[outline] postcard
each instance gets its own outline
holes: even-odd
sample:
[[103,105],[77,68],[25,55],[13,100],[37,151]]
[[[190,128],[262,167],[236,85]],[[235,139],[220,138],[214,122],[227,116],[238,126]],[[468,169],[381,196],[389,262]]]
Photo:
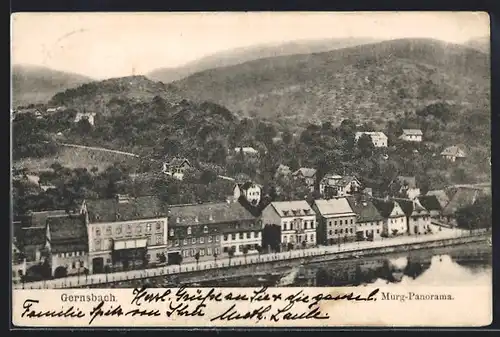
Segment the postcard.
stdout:
[[484,327],[492,322],[492,254],[490,34],[489,15],[483,12],[323,12],[51,13],[13,13],[11,53],[12,213],[11,237],[12,323],[14,327],[200,327],[278,328],[295,327]]

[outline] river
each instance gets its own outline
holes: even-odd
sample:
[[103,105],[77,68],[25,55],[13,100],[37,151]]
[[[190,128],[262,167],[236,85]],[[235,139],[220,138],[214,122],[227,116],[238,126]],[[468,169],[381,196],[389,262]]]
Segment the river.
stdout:
[[185,286],[216,287],[256,287],[265,286],[269,287],[284,286],[298,287],[303,286],[317,287],[340,286],[386,285],[397,284],[436,285],[472,285],[476,284],[491,285],[492,275],[491,248],[486,243],[482,242],[442,248],[417,250],[387,255],[339,261],[334,261],[311,264],[293,268],[284,268],[265,275],[229,278],[224,280],[210,281],[195,283],[186,283]]

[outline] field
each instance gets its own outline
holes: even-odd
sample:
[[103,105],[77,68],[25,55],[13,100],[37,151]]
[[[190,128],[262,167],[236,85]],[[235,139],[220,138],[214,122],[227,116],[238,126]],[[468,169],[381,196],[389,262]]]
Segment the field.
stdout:
[[26,168],[30,171],[39,171],[49,168],[53,163],[57,162],[66,167],[71,168],[85,168],[89,169],[93,167],[97,167],[101,171],[117,162],[119,163],[136,164],[138,159],[127,155],[90,149],[60,146],[60,148],[57,154],[53,156],[42,158],[27,158],[14,162],[14,167],[19,169],[22,168]]

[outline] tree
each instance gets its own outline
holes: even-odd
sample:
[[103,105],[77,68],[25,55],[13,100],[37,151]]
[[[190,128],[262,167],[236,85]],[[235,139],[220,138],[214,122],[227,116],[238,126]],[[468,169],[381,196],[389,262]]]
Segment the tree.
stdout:
[[293,139],[293,136],[291,132],[287,130],[283,132],[282,137],[283,143],[286,145],[290,145]]
[[301,244],[303,249],[307,248],[306,247],[306,242],[304,241],[303,240]]
[[260,261],[260,256],[262,252],[262,247],[260,245],[256,245],[255,248],[256,249],[258,253],[259,259]]
[[217,263],[217,259],[218,255],[215,251],[213,255],[214,259],[214,263],[216,264]]
[[196,269],[198,269],[198,263],[200,258],[200,254],[199,251],[197,251],[194,257],[196,261]]
[[206,169],[206,170],[203,171],[200,177],[200,182],[203,184],[208,185],[213,182],[217,180],[217,173],[211,170]]
[[362,156],[366,158],[372,156],[374,149],[375,149],[371,136],[367,135],[368,134],[364,134],[358,139],[357,144],[358,148]]
[[235,252],[235,248],[234,247],[230,247],[227,251],[227,252],[229,259],[229,265],[231,265],[231,260],[234,256]]
[[242,252],[244,256],[245,262],[246,265],[247,263],[247,255],[249,251],[249,250],[247,245],[246,245],[242,247]]
[[166,260],[166,256],[165,253],[162,252],[159,256],[159,262],[161,263],[165,263],[167,259]]

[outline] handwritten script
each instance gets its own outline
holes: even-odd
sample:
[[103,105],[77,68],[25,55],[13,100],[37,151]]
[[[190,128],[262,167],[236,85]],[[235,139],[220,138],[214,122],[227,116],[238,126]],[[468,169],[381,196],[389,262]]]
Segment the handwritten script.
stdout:
[[31,319],[59,318],[88,320],[88,326],[101,319],[112,317],[148,318],[163,317],[167,319],[207,317],[211,322],[250,321],[257,323],[261,321],[268,321],[272,322],[306,320],[324,320],[330,318],[327,309],[328,303],[333,301],[370,302],[377,300],[376,296],[379,292],[378,288],[365,295],[357,294],[352,292],[344,293],[305,293],[302,289],[291,293],[283,294],[279,288],[270,290],[265,287],[251,291],[245,290],[206,288],[150,289],[143,287],[133,289],[131,299],[126,301],[100,301],[91,304],[92,309],[80,309],[78,303],[66,304],[47,310],[51,303],[43,303],[38,299],[26,299],[22,304],[22,312],[21,317]]

